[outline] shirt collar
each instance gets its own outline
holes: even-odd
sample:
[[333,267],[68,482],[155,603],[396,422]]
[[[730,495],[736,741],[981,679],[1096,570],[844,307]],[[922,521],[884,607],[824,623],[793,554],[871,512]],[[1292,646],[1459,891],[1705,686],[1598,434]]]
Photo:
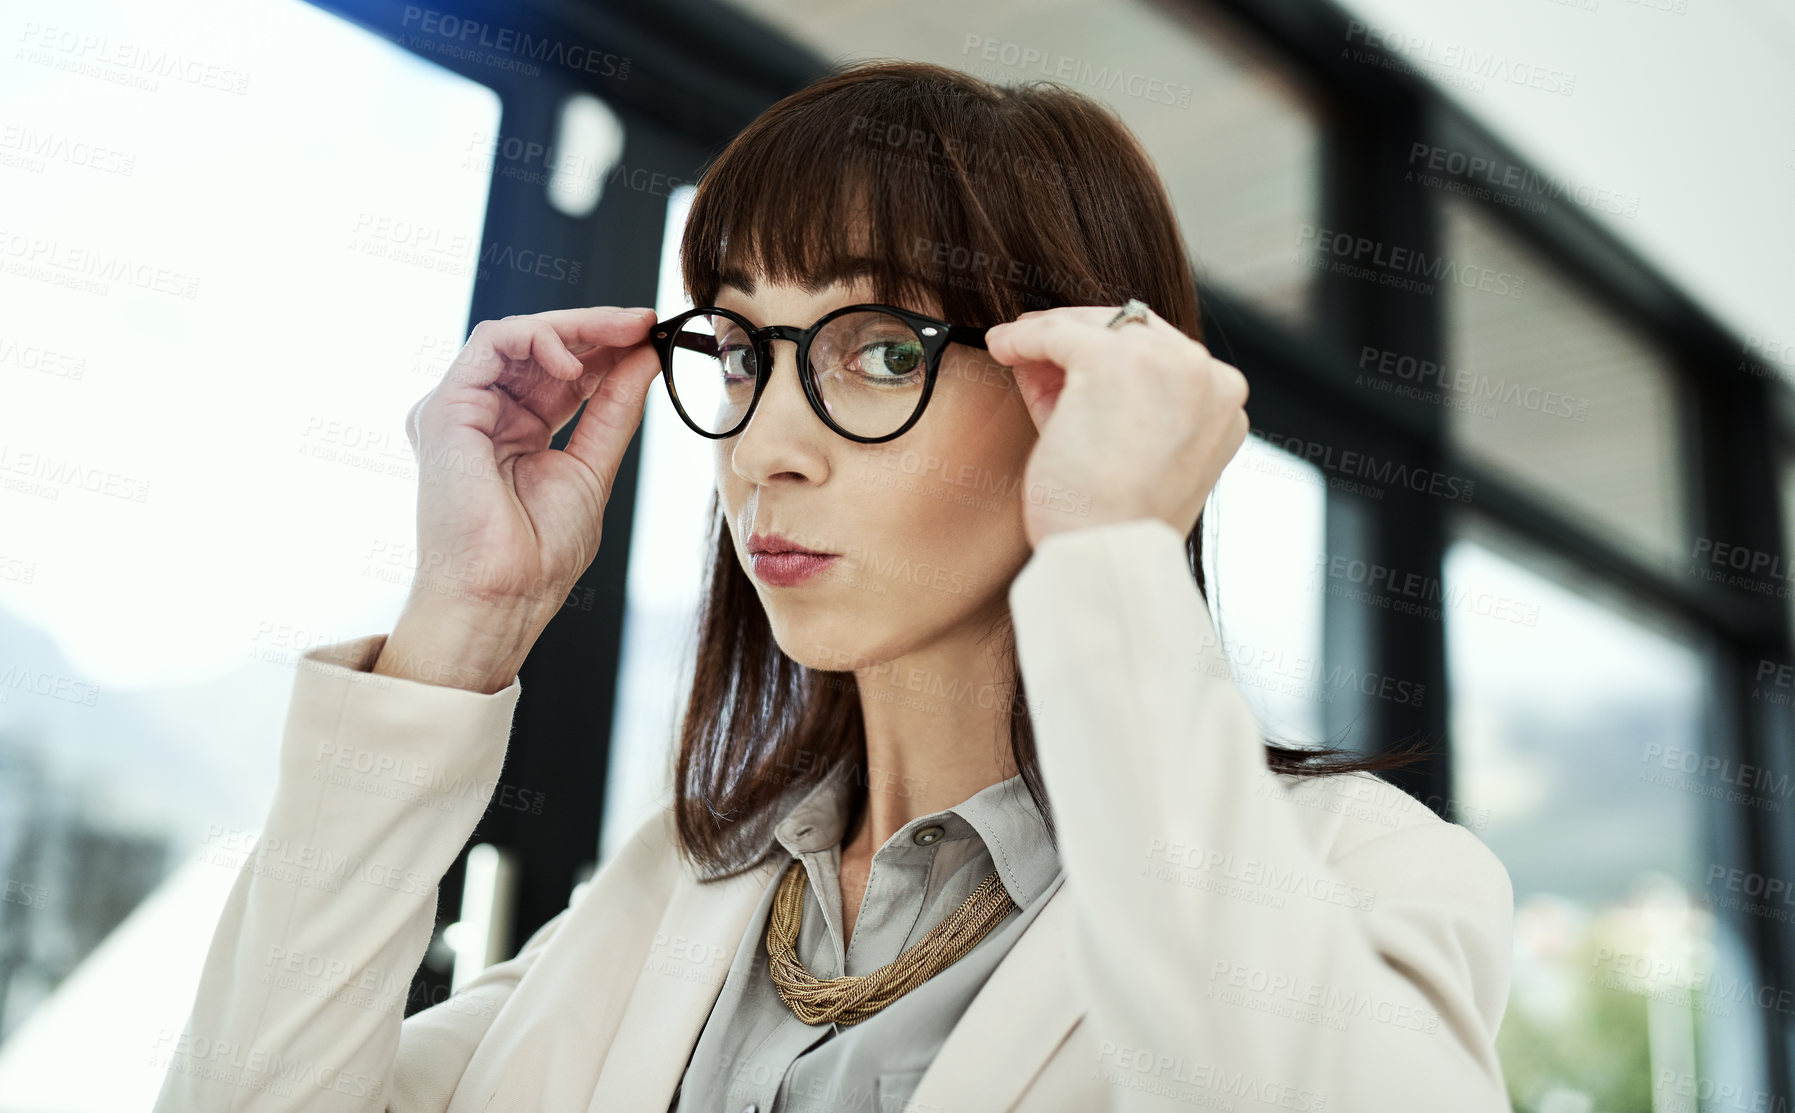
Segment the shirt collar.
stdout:
[[[916,830],[931,826],[943,827],[942,840],[975,837],[982,839],[1009,895],[1019,908],[1026,908],[1045,891],[1061,868],[1056,850],[1048,839],[1045,824],[1022,778],[1021,773],[984,788],[956,806],[912,818],[893,835],[893,839],[910,839]],[[854,793],[860,787],[851,773],[854,762],[845,761],[838,764],[792,806],[772,829],[773,841],[796,857],[838,846],[843,839]]]

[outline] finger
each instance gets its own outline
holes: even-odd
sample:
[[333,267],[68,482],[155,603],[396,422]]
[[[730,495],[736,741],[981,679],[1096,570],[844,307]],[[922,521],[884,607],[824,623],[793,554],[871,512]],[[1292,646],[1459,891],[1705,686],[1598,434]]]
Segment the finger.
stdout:
[[[988,330],[985,337],[987,350],[992,358],[1001,364],[1012,367],[1028,363],[1052,363],[1072,373],[1085,366],[1101,347],[1108,348],[1111,355],[1119,338],[1115,332],[1105,328],[1088,313],[1081,314],[1082,320],[1070,315],[1049,314],[999,324]],[[1069,309],[1088,310],[1098,307],[1065,307]]]
[[581,356],[598,347],[617,348],[630,347],[645,340],[656,316],[652,309],[640,308],[622,309],[607,306],[544,311],[533,316],[546,322],[558,335],[567,349],[576,356]]
[[526,356],[520,360],[509,361],[506,370],[490,388],[510,397],[515,406],[506,408],[512,412],[521,411],[540,423],[544,432],[549,433],[574,412],[580,400],[577,383],[579,360],[567,353],[561,341],[546,324],[540,324],[534,348],[560,349],[553,357],[552,369],[539,357]]
[[1227,369],[1224,375],[1238,396],[1235,404],[1243,408],[1250,397],[1250,383],[1246,376],[1239,368],[1218,359],[1217,362]]
[[1025,406],[1037,430],[1042,430],[1055,407],[1065,382],[1065,370],[1049,363],[1024,362],[1013,366],[1012,373]]
[[561,380],[577,379],[582,369],[555,328],[539,316],[503,321],[493,333],[491,340],[494,350],[511,362],[500,373],[499,380],[525,375],[532,364]]
[[497,382],[523,407],[542,420],[551,432],[566,423],[622,354],[649,347],[646,340],[653,311],[624,311],[622,318],[606,306],[602,310],[584,309],[553,311],[532,315],[532,353],[553,352],[554,363],[542,366],[552,377],[537,374],[528,359],[508,366]]
[[578,362],[566,350],[565,345],[550,325],[531,316],[519,316],[479,322],[451,366],[444,380],[457,388],[485,389],[507,376],[517,380],[522,369],[538,367],[563,379],[577,375],[569,369]]
[[599,478],[603,492],[608,497],[623,455],[642,419],[646,397],[661,369],[658,353],[647,346],[623,354],[606,373],[601,375],[569,439],[566,452],[582,462]]
[[[1063,306],[1027,311],[1016,316],[1018,321],[1043,318],[1049,316],[1070,318],[1081,323],[1120,329],[1130,323],[1118,319],[1122,307],[1113,305],[1081,305],[1077,306]],[[1168,329],[1177,332],[1175,327],[1148,306],[1144,322],[1133,322],[1135,328],[1144,324],[1150,331],[1163,332]]]
[[[458,384],[470,388],[495,389],[511,401],[502,408],[516,407],[534,417],[550,434],[566,423],[592,389],[592,375],[608,371],[620,348],[643,347],[651,311],[619,311],[606,307],[554,311],[504,319],[475,328],[480,340],[470,339],[464,373]],[[569,352],[569,342],[585,351],[583,357]]]
[[[604,346],[632,346],[645,340],[652,311],[618,309],[614,307],[587,307],[516,316],[478,323],[452,370],[458,383],[482,390],[508,370],[505,360],[533,361],[544,370],[565,379],[575,379],[586,370],[564,356],[578,356]],[[505,358],[492,360],[489,353]]]

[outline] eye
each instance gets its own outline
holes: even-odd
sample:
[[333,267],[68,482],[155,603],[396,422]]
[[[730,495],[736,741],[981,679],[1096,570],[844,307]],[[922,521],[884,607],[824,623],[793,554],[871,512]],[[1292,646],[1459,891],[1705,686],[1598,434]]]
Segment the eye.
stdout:
[[732,383],[753,378],[752,362],[754,358],[753,345],[742,329],[725,318],[717,336],[717,359],[724,377]]
[[753,373],[749,365],[751,358],[751,348],[743,343],[735,345],[719,345],[717,358],[726,379],[733,381],[753,378]]
[[915,373],[923,365],[924,357],[922,346],[914,340],[894,340],[873,341],[860,347],[852,363],[852,369],[864,377],[874,380],[885,379],[900,380]]

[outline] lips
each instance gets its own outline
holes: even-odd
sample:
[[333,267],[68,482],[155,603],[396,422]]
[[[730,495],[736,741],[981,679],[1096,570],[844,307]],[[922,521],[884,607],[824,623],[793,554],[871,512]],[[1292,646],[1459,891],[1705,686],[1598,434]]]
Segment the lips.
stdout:
[[837,560],[838,556],[805,552],[788,551],[779,553],[763,552],[751,556],[755,576],[770,586],[793,586],[822,571]]
[[785,553],[795,553],[822,556],[831,556],[838,555],[799,545],[776,533],[765,534],[753,533],[749,539],[747,547],[752,557],[765,553],[776,554]]
[[771,586],[793,586],[824,570],[838,559],[838,554],[820,552],[800,546],[777,534],[756,534],[751,535],[748,545],[752,567],[756,578]]

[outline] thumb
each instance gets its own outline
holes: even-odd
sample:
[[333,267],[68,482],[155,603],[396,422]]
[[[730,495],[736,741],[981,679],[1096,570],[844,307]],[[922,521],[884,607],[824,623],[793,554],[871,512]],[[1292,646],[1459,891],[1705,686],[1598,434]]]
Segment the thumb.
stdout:
[[1014,378],[1025,405],[1038,431],[1043,428],[1055,407],[1066,380],[1065,371],[1055,364],[1043,362],[1023,362],[1012,367]]
[[566,447],[565,451],[589,468],[599,478],[607,499],[624,453],[642,419],[647,394],[660,370],[659,354],[652,348],[645,344],[618,359],[607,371],[601,373],[597,387],[587,401]]

